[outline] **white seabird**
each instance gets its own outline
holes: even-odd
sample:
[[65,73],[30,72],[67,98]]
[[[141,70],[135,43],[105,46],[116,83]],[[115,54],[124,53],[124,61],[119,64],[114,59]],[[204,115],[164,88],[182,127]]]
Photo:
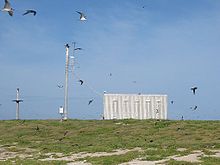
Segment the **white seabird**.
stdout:
[[13,12],[14,10],[15,9],[11,8],[10,2],[7,0],[5,0],[5,4],[3,9],[2,10],[2,11],[7,12],[8,12],[10,16],[13,16]]

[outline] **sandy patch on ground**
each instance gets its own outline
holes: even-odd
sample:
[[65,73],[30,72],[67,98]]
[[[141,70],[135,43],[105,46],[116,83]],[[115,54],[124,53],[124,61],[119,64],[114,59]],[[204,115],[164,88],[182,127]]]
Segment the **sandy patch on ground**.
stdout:
[[154,165],[164,163],[164,162],[170,160],[168,159],[162,159],[164,160],[154,161],[147,161],[137,160],[133,160],[133,161],[120,164],[121,165]]
[[188,150],[185,148],[178,148],[177,151],[182,152]]
[[209,150],[209,151],[214,153],[210,155],[203,155],[206,157],[210,157],[208,156],[213,157],[215,157],[220,158],[220,150]]
[[90,163],[86,163],[86,161],[77,161],[75,162],[67,163],[67,165],[93,165]]
[[181,157],[177,156],[172,157],[172,159],[179,161],[194,162],[202,162],[199,160],[202,155],[204,155],[202,151],[193,151],[193,153],[185,156],[179,156]]
[[[192,152],[194,153],[184,156],[180,156],[176,155],[168,157],[166,159],[155,161],[145,161],[138,159],[132,160],[132,161],[120,164],[121,165],[160,165],[158,164],[162,165],[166,163],[165,162],[170,160],[173,159],[177,161],[181,161],[192,162],[192,163],[197,162],[201,162],[200,157],[203,156],[219,157],[220,159],[220,150],[209,150],[216,153],[213,155],[205,155],[202,151],[198,150],[195,151]],[[183,151],[185,151],[184,149]]]
[[[30,158],[34,158],[34,156],[41,155],[47,156],[49,158],[41,159],[39,160],[44,161],[53,161],[51,160],[60,161],[68,161],[70,162],[66,164],[69,165],[91,165],[91,163],[87,163],[86,160],[82,161],[76,161],[79,159],[83,159],[87,157],[98,157],[105,156],[122,155],[128,153],[126,152],[135,151],[139,152],[144,151],[140,148],[128,149],[123,150],[119,149],[112,152],[102,152],[90,153],[82,152],[74,154],[69,155],[71,156],[66,156],[65,157],[63,153],[51,153],[41,154],[40,151],[37,155],[35,150],[27,148],[23,148],[21,149],[22,151],[15,152],[9,151],[10,147],[6,148],[4,147],[0,147],[0,162],[3,161],[17,157],[22,158],[20,159]],[[132,160],[133,161],[123,163],[119,165],[156,165],[160,164],[161,165],[165,164],[165,162],[170,160],[173,159],[177,161],[196,162],[201,162],[200,158],[203,157],[216,157],[220,158],[220,150],[211,150],[209,151],[214,153],[210,155],[205,155],[202,151],[198,150],[184,156],[176,155],[170,156],[164,159],[156,161],[149,161],[141,160],[141,158]],[[184,148],[180,148],[182,149],[176,149],[179,151],[183,151],[187,150]]]
[[25,150],[21,152],[23,153],[8,151],[7,148],[0,148],[0,161],[5,161],[9,159],[11,159],[17,157],[24,159],[25,158],[32,157],[33,155],[29,154],[33,152],[33,150],[31,149],[23,149]]
[[0,160],[7,160],[13,158],[17,157],[16,156],[16,153],[14,152],[10,152],[4,149],[5,148],[0,148]]
[[[50,158],[41,159],[41,161],[45,161],[58,160],[63,161],[61,160],[68,161],[73,161],[81,158],[92,157],[110,156],[117,155],[122,155],[128,153],[126,152],[135,151],[143,151],[139,148],[133,148],[135,149],[127,150],[129,149],[123,150],[116,150],[113,152],[107,153],[109,152],[102,152],[90,153],[82,152],[75,154],[73,154],[69,156],[63,157],[59,157],[57,158],[58,155],[56,153],[50,153],[52,154],[48,157]],[[54,158],[54,154],[56,155],[56,158]]]

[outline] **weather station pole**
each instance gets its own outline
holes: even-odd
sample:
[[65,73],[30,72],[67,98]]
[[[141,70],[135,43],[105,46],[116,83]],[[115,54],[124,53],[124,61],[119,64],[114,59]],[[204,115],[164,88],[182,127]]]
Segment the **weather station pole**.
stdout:
[[[64,115],[63,119],[66,120],[68,119],[68,86],[69,70],[70,57],[69,54],[69,47],[71,47],[67,44],[65,45],[66,49],[66,59],[65,74],[65,87],[64,87],[65,89],[64,94],[65,92],[64,97]],[[82,48],[78,47],[76,49],[75,45],[76,45],[74,41],[73,46],[73,55],[71,56],[72,62],[72,75],[73,77],[74,69],[73,71],[74,65],[73,67],[74,63],[74,57],[75,51],[80,50],[82,50]]]
[[64,99],[64,118],[62,119],[67,120],[68,118],[68,80],[69,74],[68,76],[69,70],[69,47],[71,47],[67,44],[65,45],[66,51],[66,58],[65,73],[65,84]]
[[19,88],[17,88],[16,95],[16,100],[11,100],[16,103],[16,120],[17,120],[21,119],[19,117],[19,103],[24,101],[22,100],[20,100],[19,97]]

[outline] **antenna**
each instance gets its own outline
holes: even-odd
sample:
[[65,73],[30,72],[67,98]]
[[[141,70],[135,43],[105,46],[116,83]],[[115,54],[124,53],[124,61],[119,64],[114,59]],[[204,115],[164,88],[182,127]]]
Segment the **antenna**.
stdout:
[[16,103],[16,120],[17,120],[21,119],[19,117],[19,103],[24,101],[22,100],[20,100],[19,97],[19,88],[17,88],[16,96],[16,100],[11,100]]

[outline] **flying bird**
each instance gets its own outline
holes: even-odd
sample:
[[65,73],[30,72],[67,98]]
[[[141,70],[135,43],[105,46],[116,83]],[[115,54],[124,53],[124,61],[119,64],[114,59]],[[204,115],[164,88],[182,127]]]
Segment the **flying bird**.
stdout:
[[95,99],[91,99],[91,101],[90,99],[88,105],[90,105],[94,100]]
[[78,47],[78,48],[73,49],[75,50],[82,50],[82,48]]
[[87,20],[87,19],[84,13],[77,11],[76,11],[79,15],[80,13],[80,20],[83,21]]
[[8,12],[10,16],[13,16],[13,13],[14,9],[12,8],[11,7],[9,0],[5,0],[5,4],[3,9],[1,10],[4,11]]
[[66,44],[65,46],[66,48],[70,48],[69,44]]
[[58,88],[63,88],[63,85],[57,85]]
[[196,110],[198,107],[196,104],[194,107],[190,107],[190,109]]
[[172,99],[171,104],[174,104],[174,101]]
[[79,81],[81,86],[84,82],[84,81],[80,79]]
[[196,106],[194,106],[193,110],[195,110],[199,107]]
[[35,16],[37,12],[34,10],[32,10],[28,9],[28,11],[27,9],[25,13],[23,13],[23,16],[29,14],[33,14]]
[[194,95],[195,95],[197,88],[198,87],[191,87],[191,89]]

